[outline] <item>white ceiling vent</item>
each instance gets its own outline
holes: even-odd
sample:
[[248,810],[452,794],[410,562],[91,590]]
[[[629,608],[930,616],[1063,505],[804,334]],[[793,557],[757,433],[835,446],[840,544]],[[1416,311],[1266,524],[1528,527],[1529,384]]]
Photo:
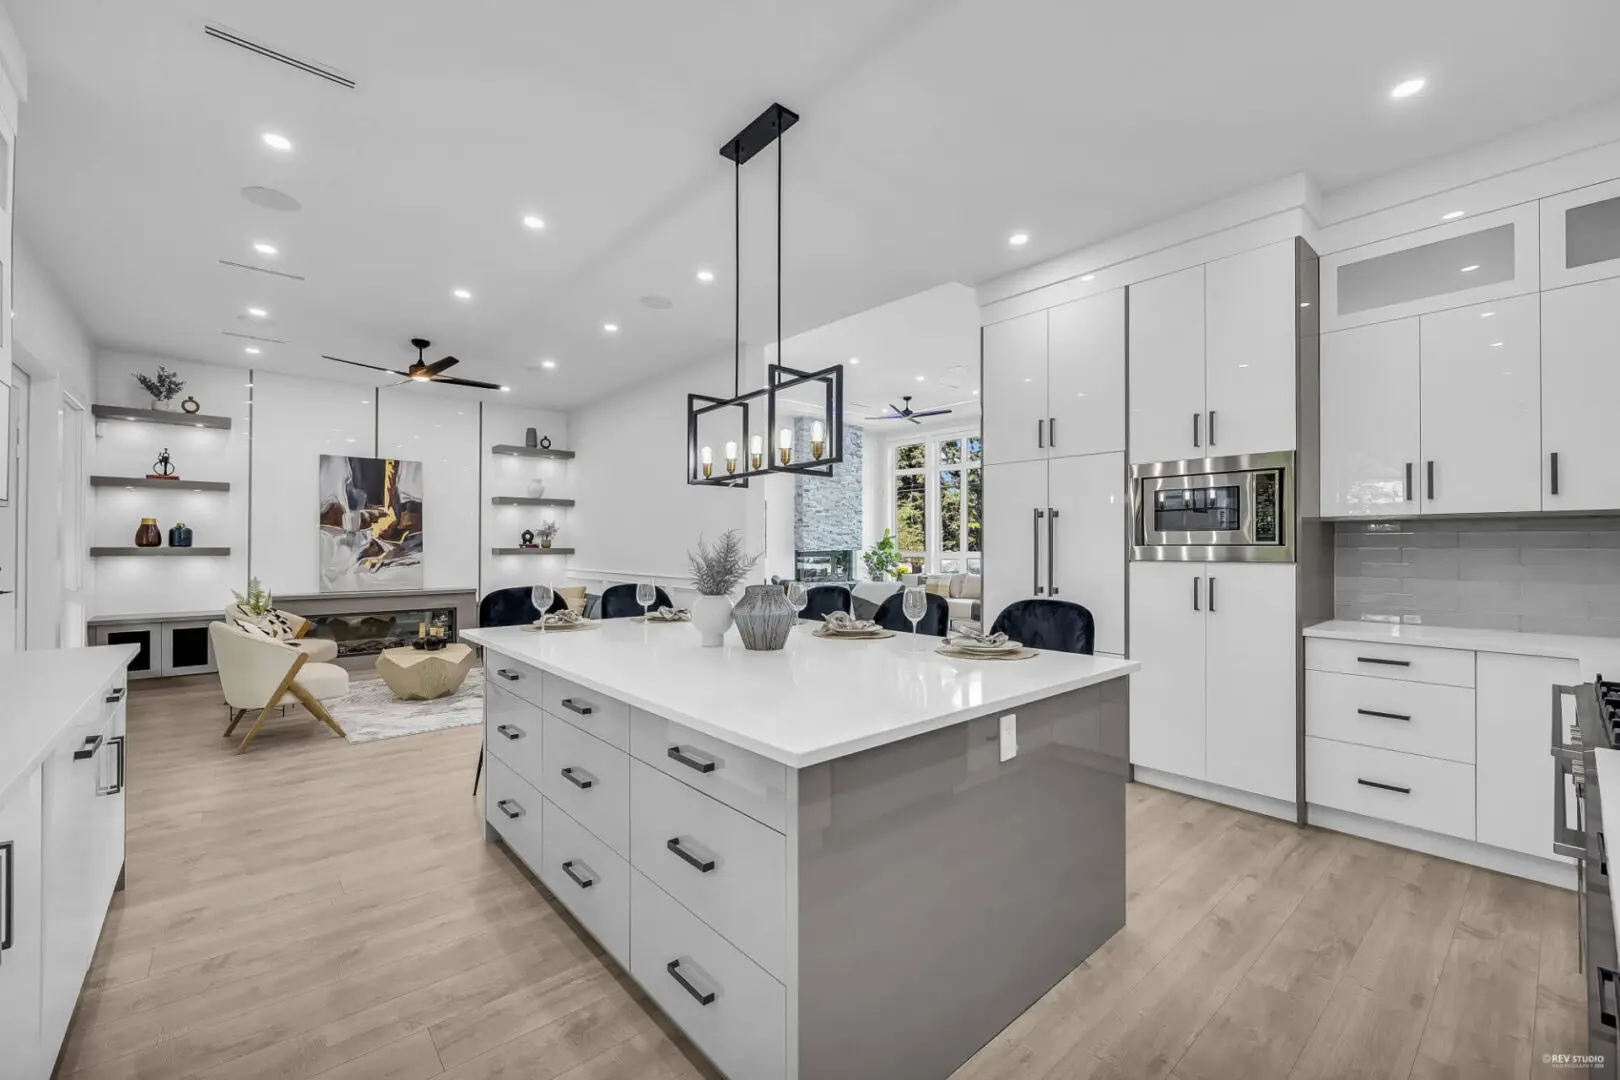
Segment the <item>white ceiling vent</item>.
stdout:
[[356,86],[355,81],[335,69],[279,51],[265,44],[236,33],[218,25],[204,23],[203,30],[205,35],[353,90]]

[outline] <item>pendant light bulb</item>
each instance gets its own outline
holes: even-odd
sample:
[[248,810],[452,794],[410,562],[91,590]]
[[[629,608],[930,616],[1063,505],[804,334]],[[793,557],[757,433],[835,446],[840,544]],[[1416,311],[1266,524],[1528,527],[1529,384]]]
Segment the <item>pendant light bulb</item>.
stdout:
[[822,421],[817,420],[812,423],[811,432],[811,450],[814,458],[819,459],[823,456],[825,439],[825,427]]
[[705,479],[712,477],[712,448],[706,445],[701,448],[700,457],[702,472]]
[[750,437],[750,469],[757,470],[762,467],[763,451],[763,437],[757,433]]
[[790,428],[781,428],[778,437],[778,446],[781,463],[786,466],[791,460],[792,454],[793,435]]
[[728,441],[725,445],[725,454],[726,470],[728,474],[734,473],[737,465],[737,443],[734,441]]

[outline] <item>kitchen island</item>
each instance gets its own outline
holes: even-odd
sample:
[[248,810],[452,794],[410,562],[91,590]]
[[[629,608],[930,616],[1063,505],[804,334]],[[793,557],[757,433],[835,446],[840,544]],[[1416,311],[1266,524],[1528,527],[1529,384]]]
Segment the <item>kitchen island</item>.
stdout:
[[485,652],[486,837],[501,839],[732,1080],[944,1078],[1123,926],[1125,915],[1124,789],[1128,765],[1128,680],[1136,663],[1051,652],[1023,661],[955,660],[932,652],[939,639],[823,640],[801,626],[778,653],[749,653],[731,633],[722,649],[703,649],[690,625],[645,625],[621,618],[590,629],[540,634],[520,627],[464,631]]

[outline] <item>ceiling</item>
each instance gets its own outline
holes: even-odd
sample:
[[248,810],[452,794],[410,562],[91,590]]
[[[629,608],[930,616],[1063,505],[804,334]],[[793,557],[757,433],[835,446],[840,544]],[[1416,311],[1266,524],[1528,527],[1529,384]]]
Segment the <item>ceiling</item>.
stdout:
[[[775,99],[804,116],[786,138],[784,332],[792,335],[945,282],[978,282],[1290,172],[1306,171],[1327,190],[1620,95],[1620,7],[1609,0],[1564,0],[1555,18],[1535,16],[1517,0],[1379,0],[1330,6],[1279,0],[1145,4],[1015,0],[686,0],[682,3],[365,0],[214,0],[8,0],[31,70],[18,155],[18,227],[58,277],[98,342],[165,355],[367,380],[320,354],[403,366],[415,335],[464,360],[456,374],[512,385],[512,398],[565,408],[679,363],[725,352],[732,336],[731,169],[716,148]],[[743,337],[759,345],[776,338],[772,236],[775,155],[767,152],[743,170]],[[343,72],[359,84],[350,90],[204,36],[203,15],[217,25]],[[284,190],[303,205],[295,214],[260,209],[238,194],[248,184]],[[1412,73],[1429,79],[1423,94],[1393,103],[1387,90]],[[221,266],[223,258],[304,276],[299,282]],[[266,130],[286,134],[294,149],[280,154],[260,142]],[[273,326],[244,318],[247,306],[264,307]],[[278,246],[274,259],[253,252],[256,239]],[[673,302],[665,311],[642,306],[647,295]],[[1017,229],[1032,239],[1016,250],[1005,241]],[[277,338],[256,345],[221,331]]]

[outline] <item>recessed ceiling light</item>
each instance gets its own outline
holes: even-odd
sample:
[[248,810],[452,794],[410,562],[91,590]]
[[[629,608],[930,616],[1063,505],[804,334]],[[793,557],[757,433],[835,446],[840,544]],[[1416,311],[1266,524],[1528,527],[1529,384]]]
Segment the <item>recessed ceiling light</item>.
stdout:
[[1447,221],[1456,219],[1464,216],[1465,211],[1461,210],[1454,210],[1442,215],[1442,220]]
[[1414,77],[1400,82],[1391,89],[1390,94],[1391,99],[1402,99],[1413,96],[1423,90],[1427,81],[1421,77]]
[[716,278],[712,271],[705,269],[699,269],[696,274],[696,278],[701,282],[707,283],[711,282]]
[[853,365],[857,365],[860,363],[860,359],[857,357],[849,357],[849,363]]
[[602,330],[607,333],[617,333],[619,329],[618,325],[614,323],[609,322],[603,324]]
[[246,309],[247,314],[255,318],[266,318],[268,313],[266,309],[255,307],[250,307]]
[[978,389],[974,389],[971,393],[975,396],[979,395],[980,391]]
[[529,228],[536,230],[543,229],[545,224],[543,219],[536,215],[530,214],[524,216],[522,220],[524,225]]
[[925,381],[925,376],[921,375],[915,376],[915,381],[920,382]]
[[555,369],[557,366],[557,362],[553,359],[547,358],[541,360],[541,367],[545,369]]
[[244,348],[246,353],[252,355],[258,355],[261,351],[257,346],[248,346]]
[[1079,280],[1083,282],[1088,282],[1095,279],[1095,273],[1087,273],[1089,274],[1082,275]]
[[1489,311],[1481,313],[1480,318],[1488,318],[1493,316],[1497,313],[1493,311]]
[[264,241],[260,241],[253,244],[254,250],[262,255],[271,256],[278,254],[278,250],[274,245]]
[[1490,343],[1490,347],[1499,347],[1503,346],[1504,342],[1500,341]]
[[1480,268],[1480,264],[1471,264],[1460,268],[1460,272],[1464,273],[1476,271]]
[[464,288],[457,288],[452,291],[452,295],[459,300],[470,300],[472,296],[471,292]]
[[1029,235],[1024,232],[1016,232],[1008,237],[1008,245],[1016,247],[1022,246],[1027,243],[1029,239]]
[[261,137],[263,142],[273,149],[280,151],[290,151],[292,147],[291,141],[283,135],[275,132],[264,132]]

